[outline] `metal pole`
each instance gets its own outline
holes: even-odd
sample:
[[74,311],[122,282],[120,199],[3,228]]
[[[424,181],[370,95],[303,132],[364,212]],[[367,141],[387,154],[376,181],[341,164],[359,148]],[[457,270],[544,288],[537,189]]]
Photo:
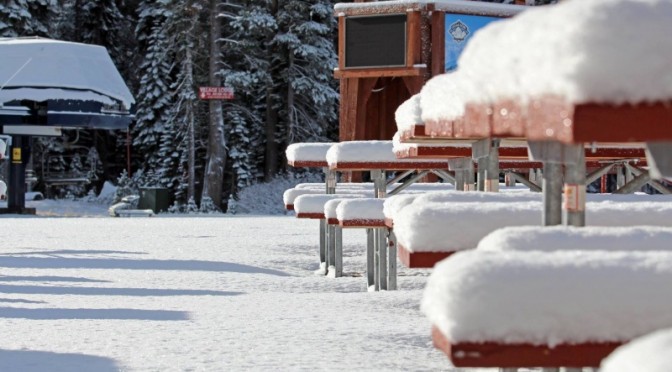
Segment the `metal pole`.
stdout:
[[397,255],[396,238],[394,234],[393,230],[388,230],[388,238],[389,260],[388,285],[388,290],[397,290]]
[[485,159],[487,159],[487,164],[485,184],[485,192],[499,192],[499,140],[492,140],[491,150],[489,156]]
[[326,253],[327,237],[326,228],[327,230],[326,223],[326,219],[320,219],[320,245],[319,249],[320,261],[320,269],[323,274],[326,274],[328,269],[327,262],[326,263],[327,258]]
[[26,160],[29,155],[28,153],[29,149],[28,145],[29,137],[23,136],[12,136],[12,141],[10,155],[9,178],[7,201],[8,210],[13,213],[23,213],[25,208],[25,193],[26,189],[25,180]]
[[542,191],[542,187],[541,187],[535,183],[526,178],[525,177],[513,172],[508,173],[508,175],[515,181],[513,182],[517,181],[528,187],[532,192],[540,192]]
[[564,199],[563,208],[564,224],[570,226],[585,226],[586,179],[586,173],[585,154],[584,145],[565,145],[565,152],[571,155],[575,162],[569,162],[565,168],[565,176]]
[[342,228],[338,226],[335,226],[335,267],[335,277],[342,277],[343,273],[343,263],[342,240]]
[[616,176],[617,190],[624,186],[628,181],[626,181],[626,174],[631,175],[630,171],[626,168],[622,166],[618,166],[616,169]]
[[478,158],[477,161],[477,191],[485,191],[485,184],[486,170],[488,165],[488,161],[487,157],[482,157],[484,158]]
[[542,185],[543,201],[543,208],[542,225],[547,226],[558,225],[562,223],[562,165],[559,163],[545,161],[543,164]]
[[327,263],[326,261],[327,270],[335,269],[336,253],[336,239],[335,235],[336,231],[336,227],[333,225],[329,225],[325,218],[325,223],[328,229],[327,234],[328,243],[327,248],[328,246]]
[[465,186],[464,173],[462,170],[456,170],[455,173],[455,189],[459,191],[463,191],[465,190]]
[[371,286],[375,286],[375,258],[373,233],[373,229],[367,227],[366,231],[367,237],[367,270],[366,268],[367,274],[367,289],[371,287]]
[[[379,267],[378,268],[379,278],[378,278],[380,290],[387,290],[388,275],[387,268],[388,263],[387,260],[387,252],[388,250],[386,236],[384,228],[376,228],[375,232],[377,239],[378,263]],[[378,188],[376,195],[376,198],[386,198],[386,171],[379,171],[377,180]]]

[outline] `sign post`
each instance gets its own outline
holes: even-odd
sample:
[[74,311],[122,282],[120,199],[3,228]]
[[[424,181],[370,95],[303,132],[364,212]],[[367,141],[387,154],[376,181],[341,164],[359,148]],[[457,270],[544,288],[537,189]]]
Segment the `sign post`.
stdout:
[[234,89],[230,87],[199,87],[199,99],[204,100],[230,100],[234,98]]

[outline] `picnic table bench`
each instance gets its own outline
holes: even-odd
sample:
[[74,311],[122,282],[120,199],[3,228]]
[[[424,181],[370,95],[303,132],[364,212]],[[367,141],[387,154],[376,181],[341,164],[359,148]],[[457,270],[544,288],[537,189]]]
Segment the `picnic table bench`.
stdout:
[[[422,309],[434,325],[432,335],[435,345],[447,354],[456,367],[598,367],[602,359],[623,343],[655,330],[672,326],[672,315],[668,314],[670,289],[667,282],[672,274],[672,254],[668,243],[672,235],[671,228],[642,227],[620,228],[590,227],[581,228],[561,227],[542,229],[521,227],[503,229],[484,239],[477,249],[457,254],[437,265],[429,280],[422,302]],[[648,244],[640,244],[643,238]]]

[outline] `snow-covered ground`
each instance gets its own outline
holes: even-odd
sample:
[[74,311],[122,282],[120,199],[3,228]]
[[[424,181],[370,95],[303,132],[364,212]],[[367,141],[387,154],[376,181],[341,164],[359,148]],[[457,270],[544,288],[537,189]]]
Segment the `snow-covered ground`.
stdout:
[[448,359],[431,345],[429,320],[418,309],[429,271],[400,269],[399,291],[374,293],[365,291],[365,232],[358,230],[345,230],[344,265],[346,277],[335,279],[316,276],[318,230],[316,221],[298,220],[290,216],[252,216],[107,218],[105,205],[66,201],[35,201],[27,204],[38,208],[38,217],[0,216],[0,371],[156,371],[315,370],[402,371],[451,370]]

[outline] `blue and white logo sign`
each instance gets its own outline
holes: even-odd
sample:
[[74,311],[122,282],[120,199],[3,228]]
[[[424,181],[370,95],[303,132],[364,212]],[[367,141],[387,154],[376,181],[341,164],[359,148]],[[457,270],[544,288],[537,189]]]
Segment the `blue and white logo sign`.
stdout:
[[463,42],[467,37],[470,34],[468,26],[463,23],[463,22],[459,20],[451,24],[448,32],[452,36],[453,40],[459,43]]
[[455,14],[445,13],[445,71],[448,72],[456,69],[459,57],[471,37],[479,30],[491,22],[499,20],[501,18],[495,17]]

